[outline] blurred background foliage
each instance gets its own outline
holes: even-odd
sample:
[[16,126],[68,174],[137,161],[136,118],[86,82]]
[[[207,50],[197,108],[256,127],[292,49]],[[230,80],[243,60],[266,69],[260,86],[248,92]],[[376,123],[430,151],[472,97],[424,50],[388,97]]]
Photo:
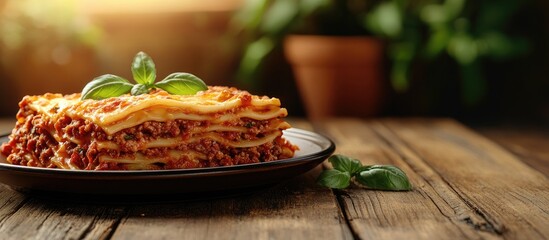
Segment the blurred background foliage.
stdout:
[[15,63],[18,63],[21,57],[26,56],[24,52],[34,52],[33,56],[34,60],[46,62],[51,60],[61,65],[70,61],[71,48],[77,46],[82,46],[91,48],[95,48],[101,35],[101,29],[97,26],[91,23],[88,18],[79,14],[76,10],[76,1],[58,0],[53,0],[46,2],[38,0],[24,0],[20,1],[5,1],[3,4],[2,14],[0,16],[0,40],[2,53],[1,58],[2,65],[9,68],[16,68]]
[[[24,94],[40,94],[36,91],[75,92],[93,77],[105,73],[129,75],[129,64],[133,55],[140,50],[146,51],[156,60],[159,72],[187,71],[195,73],[211,85],[230,85],[281,98],[293,116],[304,116],[299,94],[296,89],[292,73],[282,54],[281,42],[287,34],[303,34],[371,36],[383,39],[386,44],[386,60],[387,92],[391,95],[381,116],[447,116],[470,122],[520,121],[548,123],[549,117],[549,3],[544,0],[337,0],[204,0],[199,2],[190,0],[122,0],[118,1],[96,0],[0,0],[0,97],[1,116],[13,116],[17,103]],[[31,91],[12,83],[26,79],[39,88]],[[62,83],[54,89],[47,88],[60,78],[75,84]],[[90,54],[80,54],[81,49]],[[34,70],[39,73],[29,75]],[[89,60],[78,64],[83,59]]]
[[464,104],[471,105],[478,104],[487,92],[487,85],[481,66],[484,59],[499,61],[509,60],[526,53],[530,45],[524,36],[513,36],[507,26],[521,9],[523,4],[515,0],[487,1],[445,0],[446,1],[426,0],[419,1],[405,0],[371,1],[355,0],[249,0],[235,18],[245,35],[248,42],[239,69],[238,78],[244,81],[254,81],[263,61],[269,56],[288,34],[303,34],[337,36],[372,36],[384,39],[388,42],[387,55],[391,62],[390,79],[392,86],[397,92],[406,92],[409,87],[411,67],[415,62],[422,62],[427,65],[436,62],[445,57],[449,57],[458,66],[461,79],[462,100]]
[[0,37],[2,42],[3,50],[12,50],[22,48],[29,46],[38,47],[49,43],[60,44],[65,44],[80,43],[92,46],[96,44],[100,34],[100,30],[97,26],[90,23],[86,17],[78,14],[75,1],[59,0],[51,0],[45,3],[39,0],[23,0],[21,1],[4,1],[0,18]]

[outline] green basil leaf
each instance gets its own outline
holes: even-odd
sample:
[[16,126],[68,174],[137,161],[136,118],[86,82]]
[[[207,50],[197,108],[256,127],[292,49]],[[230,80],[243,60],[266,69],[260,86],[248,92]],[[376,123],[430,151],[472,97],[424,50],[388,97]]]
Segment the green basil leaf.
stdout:
[[206,84],[199,78],[191,74],[187,73],[172,73],[161,81],[156,83],[155,86],[166,91],[171,94],[182,95],[191,95],[195,94],[199,91],[207,90],[208,88]]
[[368,188],[382,190],[393,190],[397,191],[404,190],[411,190],[412,187],[405,173],[400,169],[394,166],[386,165],[375,165],[371,166],[363,167],[359,173],[355,175],[356,181]]
[[139,52],[135,57],[131,67],[132,72],[134,80],[138,83],[149,86],[153,85],[156,78],[156,72],[155,65],[153,61],[147,54],[143,52]]
[[132,85],[129,81],[121,77],[115,75],[109,74],[105,74],[94,79],[85,86],[82,92],[81,100],[88,99],[93,99],[98,100],[112,97],[116,97],[126,93],[130,92]]
[[149,93],[150,90],[149,89],[146,85],[141,84],[137,84],[133,86],[131,90],[131,95],[137,96],[138,95]]
[[346,156],[340,155],[332,155],[328,160],[332,165],[335,169],[346,172],[348,172],[352,175],[353,175],[359,171],[362,166],[361,162],[355,159],[350,158]]
[[329,169],[331,170],[326,170],[321,173],[317,179],[317,183],[322,186],[339,189],[343,189],[349,186],[350,182],[351,176],[348,172],[344,172],[337,170],[333,169]]

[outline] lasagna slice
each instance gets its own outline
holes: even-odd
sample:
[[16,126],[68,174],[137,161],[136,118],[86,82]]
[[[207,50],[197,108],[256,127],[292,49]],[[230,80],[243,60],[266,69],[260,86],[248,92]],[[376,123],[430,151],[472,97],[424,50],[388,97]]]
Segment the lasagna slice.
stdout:
[[297,147],[291,144],[282,137],[282,131],[291,126],[282,119],[287,115],[286,109],[280,107],[279,99],[252,95],[248,92],[226,87],[209,87],[209,89],[189,96],[173,95],[159,89],[154,90],[147,94],[133,96],[128,94],[101,100],[80,100],[80,94],[65,95],[48,93],[40,96],[27,96],[19,103],[20,109],[17,115],[17,122],[8,142],[2,145],[1,150],[11,164],[52,168],[98,170],[140,170],[196,168],[222,166],[272,161],[292,157]]

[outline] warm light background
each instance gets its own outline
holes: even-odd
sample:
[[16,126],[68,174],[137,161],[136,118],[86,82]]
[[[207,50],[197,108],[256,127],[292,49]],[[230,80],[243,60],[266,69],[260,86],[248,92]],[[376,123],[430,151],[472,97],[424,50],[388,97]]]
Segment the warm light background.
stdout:
[[[242,48],[242,41],[231,26],[231,16],[241,7],[243,0],[113,0],[0,0],[1,21],[0,26],[0,116],[13,117],[17,109],[17,103],[24,95],[51,92],[71,93],[80,91],[87,82],[98,75],[109,73],[131,78],[130,64],[134,55],[139,51],[146,51],[155,61],[159,78],[176,71],[191,72],[202,78],[210,85],[226,85],[243,87],[236,82],[235,73]],[[419,89],[432,87],[420,84],[404,95],[394,94],[381,116],[419,115],[456,117],[465,119],[494,118],[520,119],[533,118],[546,122],[549,118],[549,91],[549,52],[546,48],[535,53],[539,61],[527,68],[517,70],[517,76],[537,79],[530,81],[505,82],[495,87],[496,93],[478,110],[458,113],[430,110],[414,105],[414,99],[421,98]],[[267,64],[265,72],[255,85],[254,93],[265,94],[280,97],[293,116],[304,116],[304,111],[291,72],[281,53],[276,53]],[[539,41],[544,41],[549,29],[549,5],[542,0],[536,0],[532,6],[543,6],[542,12],[546,13],[539,23]],[[447,107],[454,107],[451,101]],[[499,69],[488,69],[495,72]]]
[[[234,10],[240,6],[240,0],[226,0],[222,1],[210,0],[193,1],[159,0],[120,0],[116,1],[98,0],[60,0],[44,1],[36,0],[8,1],[2,0],[0,8],[4,8],[3,17],[14,22],[21,21],[20,27],[28,29],[19,36],[23,43],[13,44],[18,46],[0,45],[3,63],[0,69],[2,98],[1,105],[3,115],[13,115],[18,101],[23,95],[50,92],[72,93],[80,91],[85,84],[94,77],[106,73],[111,73],[131,79],[130,65],[134,55],[139,51],[145,51],[153,58],[157,66],[158,76],[162,78],[168,74],[176,71],[191,72],[201,77],[211,85],[228,84],[237,60],[237,40],[227,34],[231,17]],[[9,31],[15,27],[2,24],[4,34],[13,35],[18,31]],[[57,35],[57,29],[68,29],[60,34],[64,39],[45,37],[51,35]],[[29,23],[28,16],[34,20]],[[54,18],[54,20],[43,20],[46,18]],[[15,20],[9,18],[10,13]],[[55,29],[48,29],[53,25]]]

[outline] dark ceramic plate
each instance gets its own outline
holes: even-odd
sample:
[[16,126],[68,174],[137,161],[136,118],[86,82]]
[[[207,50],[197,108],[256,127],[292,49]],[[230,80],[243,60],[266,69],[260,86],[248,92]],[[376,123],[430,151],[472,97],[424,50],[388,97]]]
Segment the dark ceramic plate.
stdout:
[[[123,171],[99,171],[54,169],[20,166],[7,163],[5,157],[0,156],[0,182],[20,191],[46,193],[51,195],[56,193],[92,195],[156,195],[175,194],[187,196],[218,195],[229,194],[249,191],[255,189],[261,189],[281,182],[306,172],[319,164],[334,152],[336,146],[330,139],[315,133],[298,129],[289,129],[284,132],[284,137],[301,148],[293,158],[277,161],[233,166],[204,168],[198,169]],[[0,138],[0,144],[5,142],[9,139],[5,136]]]

